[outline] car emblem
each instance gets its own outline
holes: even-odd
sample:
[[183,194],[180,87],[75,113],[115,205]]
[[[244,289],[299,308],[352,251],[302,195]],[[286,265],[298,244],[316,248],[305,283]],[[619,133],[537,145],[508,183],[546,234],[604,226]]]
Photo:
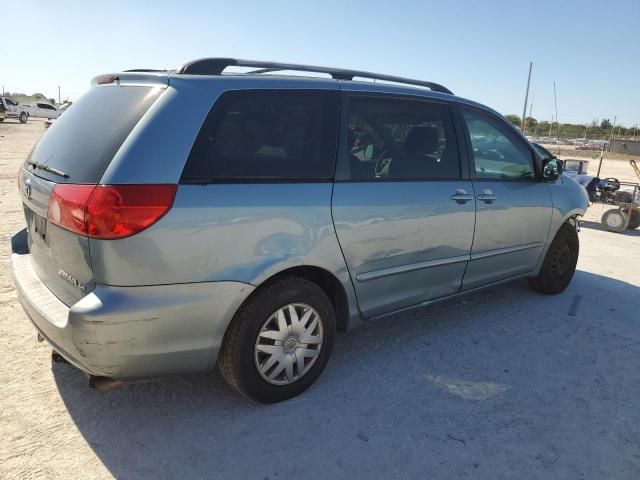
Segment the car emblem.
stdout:
[[24,184],[24,194],[28,200],[29,199],[30,199],[32,194],[31,181],[27,179]]
[[72,285],[77,288],[78,288],[84,292],[87,288],[87,285],[78,280],[77,278],[61,269],[59,269],[58,274],[61,278],[65,280]]

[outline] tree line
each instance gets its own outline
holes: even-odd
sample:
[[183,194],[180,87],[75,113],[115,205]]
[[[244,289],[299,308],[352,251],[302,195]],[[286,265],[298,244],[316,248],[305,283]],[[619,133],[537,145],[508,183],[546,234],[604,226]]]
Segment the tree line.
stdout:
[[44,94],[40,93],[36,93],[29,95],[22,92],[8,92],[8,91],[4,93],[4,96],[9,98],[14,101],[20,103],[30,103],[38,101],[44,101],[53,104],[57,103],[54,98],[47,98]]
[[[555,138],[559,134],[560,138],[584,138],[594,140],[608,140],[612,138],[619,138],[640,139],[640,128],[636,125],[630,127],[626,127],[622,125],[613,125],[610,119],[606,118],[600,120],[594,119],[590,123],[580,124],[561,123],[538,120],[532,117],[525,117],[525,134],[533,136],[550,136]],[[508,114],[504,116],[512,123],[520,129],[522,122],[520,116],[513,114]]]

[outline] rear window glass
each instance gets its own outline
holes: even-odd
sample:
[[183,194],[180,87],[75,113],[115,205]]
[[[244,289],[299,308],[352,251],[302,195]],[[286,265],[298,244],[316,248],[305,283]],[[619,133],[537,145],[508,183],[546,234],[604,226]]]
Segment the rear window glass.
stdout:
[[41,177],[57,182],[97,184],[117,151],[143,115],[164,90],[160,87],[132,86],[119,87],[111,86],[92,88],[59,117],[42,137],[27,160],[44,164],[67,174],[69,179],[26,165],[27,170]]
[[331,91],[297,90],[245,90],[227,92],[220,97],[206,119],[191,152],[182,176],[182,182],[211,182],[228,180],[293,179],[328,179],[333,176],[337,141],[338,113],[338,93]]

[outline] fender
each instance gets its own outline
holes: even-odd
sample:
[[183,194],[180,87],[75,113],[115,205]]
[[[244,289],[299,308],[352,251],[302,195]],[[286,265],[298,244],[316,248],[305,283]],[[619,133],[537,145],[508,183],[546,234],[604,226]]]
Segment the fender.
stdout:
[[563,175],[558,179],[549,183],[549,189],[552,201],[552,214],[549,229],[543,250],[537,265],[532,275],[537,276],[546,257],[549,248],[558,231],[563,224],[585,214],[589,204],[587,190],[571,178]]

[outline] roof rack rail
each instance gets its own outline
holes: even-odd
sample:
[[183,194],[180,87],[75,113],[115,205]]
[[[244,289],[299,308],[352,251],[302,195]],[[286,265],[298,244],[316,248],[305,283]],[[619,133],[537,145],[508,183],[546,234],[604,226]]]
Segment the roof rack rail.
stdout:
[[167,72],[170,70],[162,69],[149,69],[140,68],[136,69],[132,69],[124,70],[124,72],[137,73],[162,73]]
[[221,75],[225,69],[232,66],[243,67],[249,67],[258,69],[246,73],[250,74],[258,74],[288,70],[293,71],[309,72],[329,74],[333,79],[344,80],[352,80],[357,77],[425,87],[433,91],[448,94],[454,94],[444,86],[433,82],[417,80],[394,76],[361,71],[306,65],[236,59],[232,58],[203,58],[188,63],[179,68],[176,73],[181,74],[204,75]]

